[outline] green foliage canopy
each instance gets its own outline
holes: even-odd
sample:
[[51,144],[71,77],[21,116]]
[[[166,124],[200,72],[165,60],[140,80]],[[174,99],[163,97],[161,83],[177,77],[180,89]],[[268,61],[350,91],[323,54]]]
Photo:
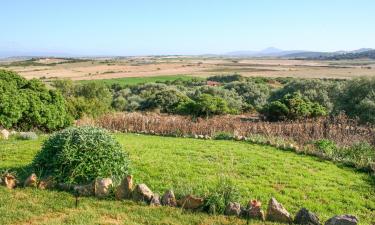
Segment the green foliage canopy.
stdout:
[[54,130],[66,127],[72,123],[72,119],[67,110],[66,101],[60,93],[52,90],[48,90],[44,84],[38,80],[34,79],[28,81],[17,74],[10,71],[0,70],[0,126],[8,128],[14,127],[28,130],[31,129]]

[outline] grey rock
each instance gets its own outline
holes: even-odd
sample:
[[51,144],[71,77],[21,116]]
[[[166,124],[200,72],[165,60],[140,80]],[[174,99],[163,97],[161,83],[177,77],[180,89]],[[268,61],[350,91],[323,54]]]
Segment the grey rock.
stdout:
[[225,215],[232,216],[240,216],[241,212],[241,208],[240,203],[234,202],[230,202],[226,207],[225,211]]
[[153,206],[159,206],[161,205],[160,200],[160,198],[158,194],[154,194],[151,199],[150,201],[150,205]]
[[36,140],[38,139],[38,135],[34,132],[20,132],[19,135],[19,139],[26,140]]
[[351,215],[339,215],[331,218],[325,222],[325,225],[357,225],[359,221],[358,220],[355,216]]
[[176,207],[177,205],[176,199],[173,191],[171,190],[167,190],[162,197],[161,202],[161,204],[165,206]]
[[303,208],[299,210],[296,215],[294,221],[295,224],[310,225],[320,225],[319,219],[316,214],[315,214],[311,212],[305,208]]

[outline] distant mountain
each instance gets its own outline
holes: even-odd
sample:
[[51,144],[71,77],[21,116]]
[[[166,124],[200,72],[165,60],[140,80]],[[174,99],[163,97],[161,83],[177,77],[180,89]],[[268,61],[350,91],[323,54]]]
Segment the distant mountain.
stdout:
[[224,55],[228,56],[245,57],[278,57],[289,54],[293,54],[303,52],[305,51],[297,50],[293,50],[287,51],[272,47],[270,47],[259,51],[239,51],[229,52]]
[[343,51],[327,52],[308,51],[298,50],[282,50],[277,48],[271,47],[258,51],[239,51],[229,52],[225,54],[226,56],[241,57],[279,57],[284,58],[307,59],[323,59],[327,57],[333,57],[338,55],[351,54],[363,53],[364,52],[371,51],[374,49],[368,48],[363,48],[356,50],[351,51],[347,51],[341,50]]

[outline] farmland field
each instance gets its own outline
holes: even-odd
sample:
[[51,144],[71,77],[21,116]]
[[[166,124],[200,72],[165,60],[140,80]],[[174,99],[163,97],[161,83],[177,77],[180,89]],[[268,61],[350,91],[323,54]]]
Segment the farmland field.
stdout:
[[175,76],[161,76],[141,77],[135,77],[115,78],[111,79],[93,80],[83,80],[79,82],[83,83],[94,82],[99,83],[103,83],[109,85],[115,84],[124,85],[133,85],[147,83],[156,82],[160,82],[173,81],[178,79],[182,80],[186,80],[199,79],[199,78],[186,75],[177,75]]
[[[241,204],[246,204],[248,200],[256,198],[262,201],[264,211],[268,200],[273,195],[294,215],[301,207],[305,207],[317,213],[323,221],[336,214],[352,214],[359,217],[361,224],[370,224],[375,222],[375,205],[374,178],[368,174],[354,169],[315,158],[277,149],[272,147],[232,141],[221,141],[175,138],[128,134],[116,134],[115,137],[129,154],[132,162],[133,172],[136,183],[145,183],[154,191],[162,194],[166,189],[173,188],[178,196],[187,193],[203,196],[218,183],[218,177],[225,177],[231,180],[239,190]],[[171,208],[152,208],[148,206],[127,201],[123,202],[111,200],[99,201],[93,198],[82,198],[79,207],[75,209],[73,196],[64,192],[35,190],[30,188],[10,190],[0,187],[0,224],[189,224],[246,224],[246,220],[209,215],[202,213],[194,214]],[[47,136],[41,136],[37,141],[23,141],[14,139],[0,141],[0,170],[14,170],[21,177],[28,175],[27,166],[41,147],[42,142]],[[264,224],[253,220],[252,224]]]
[[312,60],[265,59],[243,58],[208,57],[198,56],[193,57],[185,56],[168,57],[168,56],[158,57],[97,58],[75,59],[61,58],[63,59],[51,58],[32,59],[20,61],[18,60],[0,62],[0,69],[6,69],[15,71],[27,78],[41,78],[45,79],[66,78],[77,80],[91,80],[121,78],[153,77],[158,76],[186,75],[204,77],[220,74],[224,74],[239,73],[244,76],[271,77],[288,77],[311,78],[333,78],[344,79],[362,76],[375,76],[375,61],[367,59],[359,60],[326,61]]

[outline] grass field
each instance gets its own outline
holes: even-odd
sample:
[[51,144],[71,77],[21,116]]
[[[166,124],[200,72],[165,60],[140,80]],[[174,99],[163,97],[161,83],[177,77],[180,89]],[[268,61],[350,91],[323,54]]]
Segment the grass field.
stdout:
[[84,83],[95,82],[104,83],[108,85],[116,84],[123,85],[134,85],[143,83],[158,82],[172,81],[179,80],[184,80],[201,79],[201,78],[189,76],[187,75],[178,75],[174,76],[164,76],[144,77],[137,77],[117,78],[112,79],[94,80],[83,80],[79,82]]
[[[181,194],[192,192],[198,195],[205,195],[211,187],[216,185],[220,177],[227,177],[238,187],[241,197],[241,203],[245,204],[249,199],[256,198],[262,201],[264,211],[269,197],[274,196],[294,215],[300,207],[305,207],[317,213],[323,221],[336,214],[353,214],[359,217],[362,224],[370,224],[375,222],[375,203],[374,178],[367,174],[326,161],[322,161],[316,158],[279,150],[271,147],[250,144],[242,142],[204,140],[162,137],[130,134],[117,134],[116,137],[129,153],[132,161],[133,172],[136,183],[144,182],[153,190],[161,194],[168,188],[174,189],[176,193]],[[154,208],[128,201],[123,202],[111,200],[99,200],[92,198],[83,198],[79,208],[74,208],[74,198],[70,194],[63,192],[34,190],[29,188],[10,190],[0,187],[0,224],[246,224],[246,221],[222,216],[212,216],[202,213],[193,214],[189,212],[164,207]],[[0,170],[10,169],[17,170],[20,176],[25,175],[22,171],[31,161],[36,153],[40,149],[44,136],[36,141],[24,141],[16,140],[0,141]],[[264,224],[254,220],[253,224]]]

